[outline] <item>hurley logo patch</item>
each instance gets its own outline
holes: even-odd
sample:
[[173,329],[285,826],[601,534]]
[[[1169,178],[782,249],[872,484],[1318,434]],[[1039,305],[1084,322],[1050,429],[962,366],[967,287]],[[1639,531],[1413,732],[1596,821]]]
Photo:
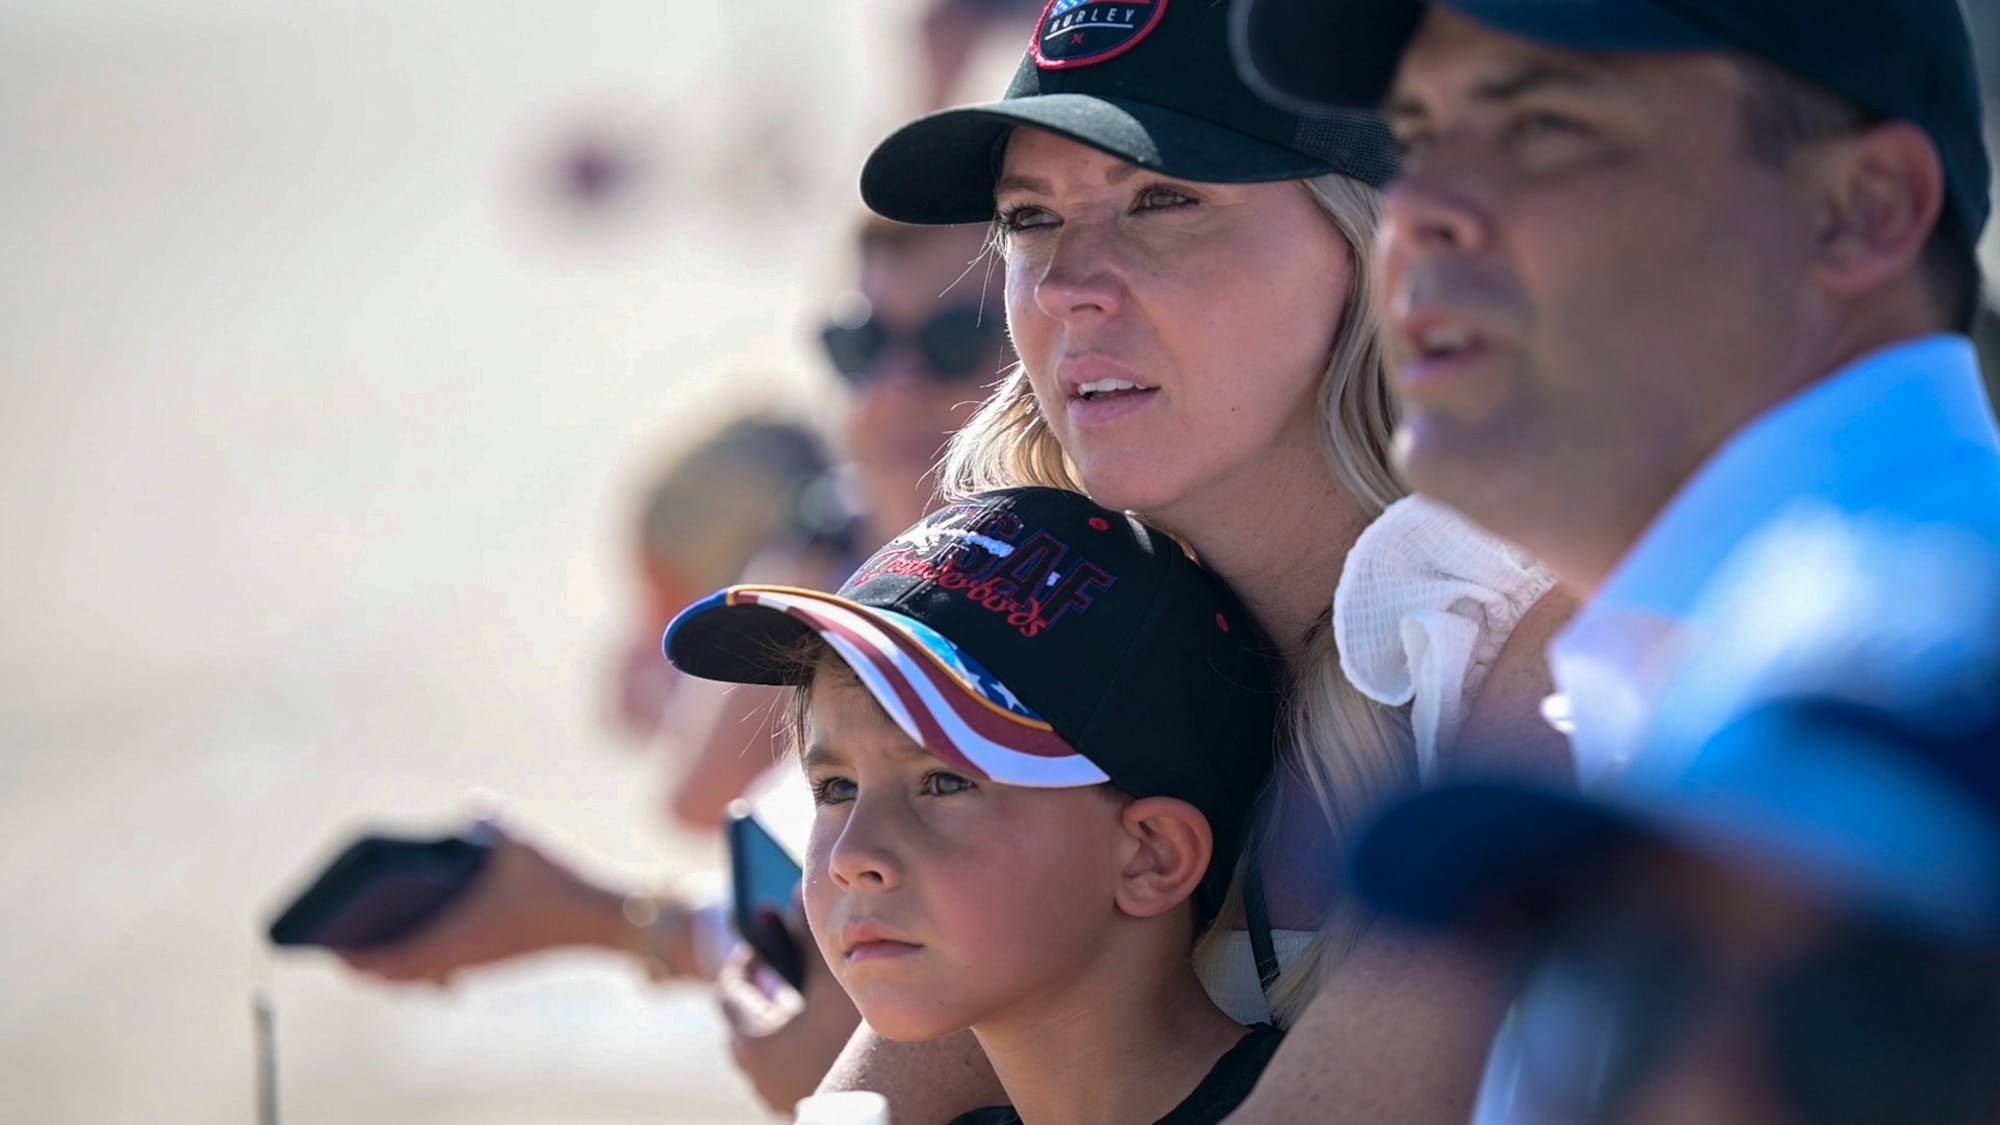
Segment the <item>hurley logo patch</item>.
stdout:
[[1036,26],[1033,54],[1038,66],[1047,69],[1064,69],[1095,64],[1116,57],[1138,45],[1158,26],[1169,0],[1050,0]]

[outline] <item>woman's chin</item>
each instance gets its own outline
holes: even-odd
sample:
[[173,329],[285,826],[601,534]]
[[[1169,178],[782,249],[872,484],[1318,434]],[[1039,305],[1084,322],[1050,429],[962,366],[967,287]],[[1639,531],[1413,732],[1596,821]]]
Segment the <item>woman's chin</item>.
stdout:
[[1139,512],[1157,516],[1173,507],[1184,492],[1166,473],[1167,466],[1130,463],[1095,471],[1080,467],[1079,472],[1087,494],[1100,505],[1117,510]]

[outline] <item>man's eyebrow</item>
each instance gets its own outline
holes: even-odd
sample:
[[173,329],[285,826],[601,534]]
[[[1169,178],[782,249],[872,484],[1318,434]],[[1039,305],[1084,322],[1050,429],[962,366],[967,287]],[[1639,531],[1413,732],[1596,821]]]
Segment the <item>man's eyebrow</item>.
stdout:
[[1472,87],[1471,94],[1473,100],[1491,102],[1505,101],[1546,88],[1584,88],[1599,85],[1599,75],[1589,69],[1563,66],[1545,59],[1527,60],[1497,75],[1481,80]]
[[[1545,89],[1575,89],[1594,88],[1600,85],[1600,75],[1586,68],[1566,66],[1544,59],[1531,59],[1512,64],[1497,73],[1475,82],[1467,93],[1471,101],[1486,103],[1500,103]],[[1426,119],[1429,111],[1422,99],[1400,90],[1392,93],[1381,109],[1390,122],[1411,122]]]

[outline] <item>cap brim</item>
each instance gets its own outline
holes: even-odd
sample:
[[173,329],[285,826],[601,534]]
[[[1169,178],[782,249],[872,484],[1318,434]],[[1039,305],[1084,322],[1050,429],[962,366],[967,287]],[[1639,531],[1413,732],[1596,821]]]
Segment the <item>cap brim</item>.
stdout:
[[1742,720],[1708,743],[1693,765],[1670,781],[1622,783],[1598,800],[1503,782],[1462,783],[1420,794],[1387,812],[1357,843],[1353,870],[1360,893],[1387,913],[1429,925],[1463,926],[1524,908],[1544,908],[1590,892],[1607,861],[1649,844],[1697,857],[1952,937],[1982,938],[2000,931],[2000,829],[1973,799],[1907,760],[1908,752],[1867,731],[1824,721],[1803,710],[1773,708]]
[[689,607],[670,623],[662,645],[670,662],[689,675],[729,682],[780,685],[795,681],[797,647],[810,636],[819,635],[852,670],[899,728],[932,754],[975,777],[1024,787],[1067,788],[1104,783],[1110,778],[948,640],[909,617],[817,591],[775,586],[734,586]]
[[[1244,0],[1232,14],[1231,44],[1241,75],[1262,97],[1295,112],[1376,108],[1392,86],[1402,54],[1421,23],[1428,4],[1421,0]],[[1582,0],[1556,4],[1518,0],[1451,0],[1447,7],[1493,29],[1550,46],[1582,51],[1647,52],[1728,49],[1729,44],[1715,33],[1660,5]]]
[[860,186],[866,205],[884,217],[911,224],[944,225],[987,222],[994,215],[994,193],[1006,138],[1019,126],[1035,127],[1175,178],[1211,183],[1252,183],[1311,178],[1337,170],[1332,163],[1230,130],[1193,116],[1146,103],[1061,92],[937,112],[903,127],[879,144],[864,165]]

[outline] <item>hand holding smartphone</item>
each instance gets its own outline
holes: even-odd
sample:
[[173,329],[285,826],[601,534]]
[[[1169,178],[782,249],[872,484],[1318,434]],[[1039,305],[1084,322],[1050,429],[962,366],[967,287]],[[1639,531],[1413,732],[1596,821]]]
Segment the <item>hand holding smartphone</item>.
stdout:
[[359,950],[391,944],[416,932],[471,885],[484,867],[494,844],[494,833],[482,824],[460,834],[437,839],[417,839],[380,835],[363,836],[341,852],[269,926],[270,941],[283,947],[315,946],[341,950]]
[[797,899],[802,877],[801,866],[755,818],[742,802],[733,803],[724,825],[730,852],[735,926],[746,943],[793,987],[804,992],[804,952],[792,923],[798,914]]

